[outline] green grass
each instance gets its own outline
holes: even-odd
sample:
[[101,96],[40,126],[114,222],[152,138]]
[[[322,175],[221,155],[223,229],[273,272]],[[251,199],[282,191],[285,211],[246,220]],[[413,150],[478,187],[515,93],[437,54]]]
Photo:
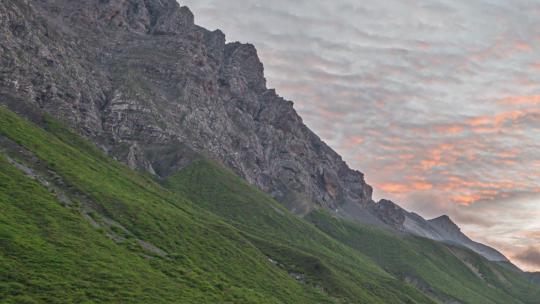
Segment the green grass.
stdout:
[[[464,303],[533,303],[539,292],[511,270],[490,263],[470,252],[461,250],[485,273],[485,279],[478,279],[446,246],[418,238],[400,238],[382,231],[335,219],[320,211],[310,214],[306,220],[292,214],[269,196],[251,186],[224,167],[202,158],[164,181],[130,169],[105,155],[90,143],[46,115],[38,119],[39,127],[0,106],[0,137],[8,138],[13,145],[0,148],[0,303],[436,303],[431,297],[403,280],[412,277],[427,281],[435,294],[457,298]],[[54,191],[26,175],[11,163],[10,158],[30,168],[57,187]],[[144,241],[158,248],[165,256],[144,248],[138,240]],[[67,205],[59,200],[59,190],[72,200]],[[95,228],[89,219],[101,225]]]
[[[357,286],[369,286],[375,290],[380,287],[395,281],[378,281],[380,271],[373,268],[373,262],[402,282],[410,282],[427,294],[440,301],[458,300],[463,303],[535,303],[540,296],[540,290],[527,282],[518,274],[484,259],[471,251],[446,245],[418,237],[402,236],[376,228],[335,218],[323,211],[315,211],[305,217],[313,226],[285,211],[282,206],[260,191],[253,188],[224,167],[201,159],[168,179],[164,184],[170,189],[181,192],[200,206],[220,215],[252,239],[262,251],[286,265],[291,265],[292,271],[305,273],[331,293],[340,294],[354,293]],[[484,278],[479,277],[464,264],[464,260],[478,270]],[[384,287],[390,291],[394,287]]]
[[259,249],[291,271],[305,274],[310,284],[320,287],[335,297],[347,299],[347,302],[362,303],[431,303],[432,301],[411,287],[390,275],[374,264],[372,260],[331,238],[306,221],[290,213],[277,202],[264,193],[254,188],[225,168],[210,161],[201,160],[192,164],[173,176],[169,177],[165,184],[169,189],[182,193],[199,206],[221,216],[245,234]]
[[27,302],[50,303],[67,303],[91,301],[98,303],[282,303],[293,301],[298,303],[331,302],[327,296],[310,287],[298,283],[284,271],[272,265],[264,255],[234,228],[210,213],[195,207],[187,200],[162,188],[151,179],[107,158],[89,144],[49,120],[44,127],[50,132],[41,130],[7,110],[0,108],[0,133],[32,152],[49,171],[54,171],[64,180],[66,192],[83,194],[99,205],[102,214],[126,227],[135,237],[151,243],[169,254],[167,258],[153,256],[131,241],[116,243],[107,237],[107,228],[92,228],[78,210],[62,207],[54,195],[37,182],[30,179],[6,161],[5,157],[1,157],[0,200],[0,243],[0,285],[0,302],[13,303]]
[[[318,211],[310,214],[307,218],[320,229],[334,238],[371,257],[386,270],[403,279],[414,280],[421,284],[423,288],[441,299],[457,299],[464,303],[537,303],[540,298],[540,290],[527,282],[521,275],[497,264],[490,262],[471,251],[466,249],[442,244],[424,238],[409,236],[398,236],[386,231],[333,217],[325,212]],[[464,261],[471,266],[466,265]]]

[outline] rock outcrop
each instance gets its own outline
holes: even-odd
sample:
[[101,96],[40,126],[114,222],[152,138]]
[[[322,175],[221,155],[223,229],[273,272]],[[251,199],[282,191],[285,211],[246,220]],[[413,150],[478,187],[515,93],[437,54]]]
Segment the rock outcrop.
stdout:
[[492,261],[505,262],[509,262],[505,256],[493,248],[473,241],[463,233],[459,227],[446,215],[441,216],[430,220],[425,219],[419,215],[405,210],[391,201],[387,200],[381,200],[375,205],[373,213],[386,224],[396,230],[401,231],[419,236],[446,243],[465,247],[470,249]]
[[31,2],[19,0],[1,3],[2,72],[0,81],[2,93],[26,97],[44,110],[65,121],[114,156],[131,166],[162,176],[166,176],[185,166],[195,154],[202,153],[223,163],[247,180],[293,207],[305,199],[332,209],[346,202],[365,204],[371,201],[371,187],[364,182],[362,173],[350,169],[340,157],[305,126],[295,111],[292,102],[283,99],[273,90],[267,88],[262,65],[252,44],[226,43],[224,35],[219,31],[212,32],[195,25],[193,15],[187,7],[181,7],[173,0],[96,0]]
[[434,239],[463,246],[469,248],[490,260],[502,262],[508,262],[508,259],[503,254],[492,248],[483,244],[473,241],[463,233],[459,227],[447,216],[445,215],[428,221],[430,225],[439,235],[440,239]]

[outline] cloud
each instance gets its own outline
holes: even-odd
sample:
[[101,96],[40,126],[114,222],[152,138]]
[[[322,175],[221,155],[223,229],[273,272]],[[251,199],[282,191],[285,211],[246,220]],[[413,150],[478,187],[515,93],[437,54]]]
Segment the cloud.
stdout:
[[533,105],[540,104],[540,94],[536,95],[522,96],[512,96],[501,99],[498,102],[502,104],[509,105]]
[[514,258],[525,264],[529,265],[533,267],[537,267],[540,268],[540,249],[533,247],[529,247],[522,251],[520,252],[515,255],[514,254]]

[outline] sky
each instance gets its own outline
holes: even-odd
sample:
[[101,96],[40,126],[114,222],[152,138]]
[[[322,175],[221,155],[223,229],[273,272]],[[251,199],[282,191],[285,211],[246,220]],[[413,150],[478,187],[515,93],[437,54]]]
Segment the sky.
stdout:
[[342,156],[352,168],[362,171],[374,189],[374,198],[389,198],[407,209],[429,218],[447,214],[472,238],[497,248],[523,269],[540,271],[540,1],[490,0],[384,0],[296,0],[234,0],[179,0],[194,12],[196,23],[209,29],[222,29],[228,40],[254,43],[264,65],[268,86],[275,88],[280,95],[292,101],[305,123]]

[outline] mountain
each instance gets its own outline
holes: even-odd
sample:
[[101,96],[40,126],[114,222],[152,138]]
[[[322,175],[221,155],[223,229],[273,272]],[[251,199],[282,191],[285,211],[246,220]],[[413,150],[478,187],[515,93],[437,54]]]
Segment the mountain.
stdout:
[[540,294],[523,273],[506,268],[507,259],[495,250],[471,240],[446,216],[428,221],[388,200],[375,202],[361,172],[350,169],[341,157],[305,126],[291,103],[266,86],[263,67],[252,44],[227,43],[221,30],[209,31],[195,24],[193,13],[173,0],[58,0],[42,1],[8,0],[0,3],[0,106],[0,157],[1,163],[0,195],[2,207],[0,238],[0,301],[9,303],[56,302],[307,303],[534,303]]
[[[372,188],[366,184],[362,173],[349,168],[341,157],[305,126],[290,102],[278,96],[275,91],[266,87],[262,64],[253,45],[237,43],[225,43],[225,36],[220,30],[210,31],[195,25],[193,15],[187,7],[181,7],[173,0],[114,0],[102,2],[96,0],[31,2],[12,0],[0,4],[2,52],[1,93],[11,96],[23,97],[71,126],[98,145],[101,149],[135,169],[141,169],[161,177],[167,177],[189,164],[201,153],[226,165],[243,178],[271,195],[297,214],[304,215],[320,206],[344,217],[351,217],[364,223],[390,227],[438,240],[457,242],[495,260],[506,260],[495,250],[469,240],[463,235],[456,239],[434,228],[423,219],[398,208],[395,215],[388,214],[385,203],[375,203],[372,199]],[[408,219],[398,227],[389,222],[394,216],[401,217]]]
[[463,246],[469,248],[474,251],[492,261],[508,262],[508,259],[498,251],[490,247],[480,243],[475,242],[462,233],[460,229],[448,216],[445,215],[428,221],[431,225],[439,234],[441,238],[440,239],[432,238],[436,240],[441,240],[447,242]]
[[375,208],[375,212],[379,218],[394,229],[438,241],[461,246],[468,248],[492,261],[503,262],[509,262],[507,258],[495,249],[480,243],[475,242],[465,235],[457,225],[446,215],[441,216],[430,220],[426,220],[422,217],[414,213],[405,210],[389,200],[380,200]]
[[365,183],[361,173],[350,169],[340,157],[303,124],[290,102],[278,96],[274,90],[267,89],[262,65],[252,44],[226,43],[224,34],[218,30],[212,32],[195,25],[192,13],[172,0],[104,1],[91,0],[73,1],[55,0],[44,2],[9,1],[1,4],[2,18],[2,90],[16,96],[24,96],[46,111],[66,122],[110,154],[134,168],[142,169],[163,177],[170,175],[192,161],[190,151],[206,154],[231,168],[242,177],[300,213],[307,212],[317,205],[333,208],[344,203],[363,204],[370,203],[372,188]]

